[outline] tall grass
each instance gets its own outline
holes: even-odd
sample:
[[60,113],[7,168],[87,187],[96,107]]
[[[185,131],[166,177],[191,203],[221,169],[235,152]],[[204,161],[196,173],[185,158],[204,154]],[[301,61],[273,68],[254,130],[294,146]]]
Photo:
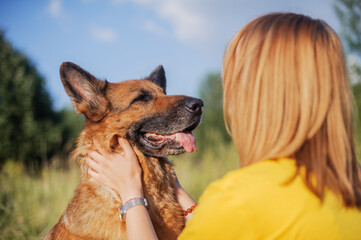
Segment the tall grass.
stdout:
[[[40,239],[54,226],[64,211],[73,194],[80,175],[78,167],[75,163],[71,165],[70,170],[60,170],[55,167],[51,167],[45,168],[40,176],[35,178],[27,175],[21,165],[12,162],[8,162],[0,174],[0,240],[10,240],[27,239],[31,240]],[[220,145],[215,149],[206,150],[201,153],[184,154],[177,156],[169,157],[175,166],[179,180],[188,193],[196,200],[197,200],[209,183],[221,177],[227,172],[239,168],[239,163],[236,151],[233,145]]]
[[[71,165],[70,170],[60,170],[55,167],[51,167],[45,168],[40,176],[34,178],[26,174],[24,168],[19,164],[8,162],[0,173],[0,240],[8,240],[27,239],[31,240],[40,239],[54,226],[61,216],[74,193],[75,188],[78,183],[80,175],[78,167],[75,163]],[[206,186],[212,181],[220,177],[229,170],[234,169],[238,167],[237,159],[235,150],[229,146],[221,146],[215,155],[212,150],[206,151],[202,154],[184,154],[175,157],[171,157],[171,161],[175,164],[177,174],[182,185],[192,196],[194,199],[198,199]]]
[[53,168],[45,168],[41,176],[35,177],[31,177],[25,173],[21,165],[12,162],[8,162],[0,174],[0,240],[35,239],[41,239],[58,220],[72,196],[79,177],[78,171],[76,167],[72,167],[66,171]]
[[178,178],[184,189],[196,200],[198,200],[200,196],[209,183],[222,177],[227,172],[239,168],[239,162],[236,150],[233,145],[224,145],[220,144],[216,149],[209,149],[204,151],[200,154],[186,154],[170,157],[168,158],[174,163]]

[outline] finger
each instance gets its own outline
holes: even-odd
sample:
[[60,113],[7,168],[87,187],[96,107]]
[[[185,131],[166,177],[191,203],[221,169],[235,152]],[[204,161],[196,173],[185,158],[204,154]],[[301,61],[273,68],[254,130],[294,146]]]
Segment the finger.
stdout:
[[101,160],[104,158],[103,155],[102,155],[97,151],[92,151],[88,153],[88,156],[94,161],[98,163],[104,162]]
[[95,171],[93,170],[95,169],[89,168],[88,171],[89,176],[90,176],[100,183],[108,186],[112,188],[109,182],[105,177],[101,174]]
[[91,158],[89,157],[87,157],[86,160],[86,162],[88,165],[90,167],[94,170],[98,172],[101,170],[101,165],[99,164]]
[[106,156],[108,153],[99,143],[97,140],[93,139],[93,143],[97,150],[101,155]]
[[90,167],[88,169],[88,174],[92,177],[98,181],[99,181],[100,176],[98,172],[97,172],[93,169]]
[[129,143],[125,138],[120,138],[119,136],[118,141],[119,145],[121,146],[124,152],[124,153],[126,156],[135,155],[135,153],[133,149]]

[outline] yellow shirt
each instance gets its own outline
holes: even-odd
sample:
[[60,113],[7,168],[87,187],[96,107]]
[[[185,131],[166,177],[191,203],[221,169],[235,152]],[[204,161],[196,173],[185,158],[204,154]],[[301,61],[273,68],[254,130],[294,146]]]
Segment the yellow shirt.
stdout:
[[238,170],[228,173],[224,178],[213,183],[207,188],[201,197],[193,217],[187,224],[184,230],[178,239],[206,240],[215,239],[223,240],[230,239],[284,239],[329,240],[338,239],[342,240],[361,239],[361,210],[356,208],[348,209],[342,206],[342,201],[327,189],[323,203],[307,189],[299,175],[290,184],[286,184],[296,171],[295,161],[291,159],[278,159],[277,161],[269,160],[260,162]]

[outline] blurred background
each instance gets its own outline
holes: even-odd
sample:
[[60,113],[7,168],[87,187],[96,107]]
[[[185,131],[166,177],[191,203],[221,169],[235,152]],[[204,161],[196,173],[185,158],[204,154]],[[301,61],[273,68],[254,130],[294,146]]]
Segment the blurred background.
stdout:
[[239,167],[238,157],[224,126],[222,112],[222,97],[221,68],[224,51],[232,36],[248,22],[261,15],[276,11],[290,11],[325,20],[342,37],[350,78],[355,95],[355,108],[359,109],[355,116],[356,141],[360,143],[361,85],[360,59],[361,55],[361,0],[144,0],[0,0],[0,239],[40,239],[57,222],[72,196],[79,179],[77,164],[70,161],[69,155],[74,146],[75,138],[82,128],[84,119],[73,111],[70,101],[64,90],[59,77],[59,65],[65,61],[73,61],[99,78],[113,82],[146,77],[159,63],[164,66],[168,82],[167,94],[183,94],[202,98],[205,104],[202,124],[195,132],[198,152],[170,158],[176,166],[177,174],[183,186],[196,200],[210,182],[223,176],[226,172]]

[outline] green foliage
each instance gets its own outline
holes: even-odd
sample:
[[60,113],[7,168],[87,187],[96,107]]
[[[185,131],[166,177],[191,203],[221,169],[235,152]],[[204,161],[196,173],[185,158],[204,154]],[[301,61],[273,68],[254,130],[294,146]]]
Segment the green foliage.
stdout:
[[[70,165],[68,170],[60,169],[54,166],[46,167],[42,170],[40,177],[35,178],[26,174],[26,169],[23,168],[21,164],[13,162],[7,162],[0,173],[0,240],[21,240],[26,239],[30,240],[41,239],[57,222],[73,195],[80,176],[78,168],[75,163]],[[178,177],[183,187],[190,193],[193,198],[197,200],[209,183],[221,177],[227,172],[238,168],[239,164],[236,151],[233,146],[220,144],[216,149],[222,157],[214,155],[213,150],[206,150],[204,154],[198,161],[194,161],[193,154],[184,154],[170,158],[175,165]]]
[[33,165],[37,168],[43,162],[45,162],[53,150],[57,132],[54,132],[54,127],[53,120],[56,114],[52,109],[50,98],[45,90],[44,83],[44,79],[40,76],[35,68],[25,56],[14,50],[10,44],[4,39],[4,35],[1,32],[0,37],[0,94],[1,98],[0,103],[0,128],[3,132],[0,136],[0,161],[2,165],[9,158],[14,160],[23,162],[27,165]]
[[357,117],[356,121],[360,121],[361,119],[361,83],[354,85],[352,88],[355,100],[356,106],[355,105],[356,109],[355,108],[357,115],[356,117]]
[[76,114],[73,109],[65,108],[58,112],[57,113],[56,122],[57,126],[60,130],[60,135],[58,135],[57,144],[58,149],[56,150],[56,154],[59,160],[60,160],[59,164],[63,167],[68,167],[69,161],[69,154],[72,150],[74,146],[77,137],[83,127],[84,121],[84,116]]
[[346,42],[350,50],[356,52],[361,57],[361,1],[357,0],[336,0],[335,10],[337,15],[341,23],[342,27],[342,35]]
[[[340,21],[342,28],[341,35],[345,42],[347,46],[349,51],[355,54],[359,57],[361,57],[361,0],[336,0],[335,9],[337,15]],[[353,64],[351,67],[351,71],[361,77],[361,67],[357,64]]]
[[29,176],[21,164],[9,161],[3,166],[3,170],[0,173],[0,181],[1,185],[0,192],[0,240],[21,240],[25,239],[30,240],[41,239],[56,223],[65,209],[69,201],[78,182],[79,176],[78,168],[72,165],[67,171],[52,167],[45,167],[42,172],[41,176],[36,178]]
[[352,89],[353,91],[355,102],[355,114],[354,118],[355,126],[355,132],[356,150],[358,159],[361,164],[361,161],[361,116],[361,83],[357,83],[359,84],[354,85]]
[[[345,43],[349,52],[361,57],[361,0],[336,0],[335,9],[337,15],[340,21],[342,28],[341,36]],[[361,133],[360,135],[361,127],[361,83],[353,85],[353,91],[355,98],[355,106],[356,110],[355,119],[355,131],[356,145],[360,144],[361,140]],[[350,69],[350,77],[352,73],[358,75],[358,79],[361,79],[361,68],[359,64],[354,64]],[[361,150],[360,146],[356,149],[358,149],[358,157],[361,162]]]
[[15,50],[5,38],[3,32],[0,31],[0,127],[1,131],[0,138],[0,170],[6,161],[10,160],[24,163],[28,169],[38,170],[53,157],[59,154],[63,154],[69,151],[67,145],[73,136],[70,132],[79,132],[79,124],[74,124],[68,121],[76,121],[74,117],[66,110],[59,112],[54,111],[50,97],[45,87],[45,81],[26,56]]
[[204,102],[203,114],[202,119],[202,123],[195,132],[195,136],[197,140],[197,144],[198,154],[202,155],[206,151],[209,149],[213,149],[221,143],[225,144],[229,143],[231,139],[229,135],[226,130],[223,118],[222,91],[222,82],[221,77],[219,73],[211,73],[201,82],[200,89],[200,97]]

